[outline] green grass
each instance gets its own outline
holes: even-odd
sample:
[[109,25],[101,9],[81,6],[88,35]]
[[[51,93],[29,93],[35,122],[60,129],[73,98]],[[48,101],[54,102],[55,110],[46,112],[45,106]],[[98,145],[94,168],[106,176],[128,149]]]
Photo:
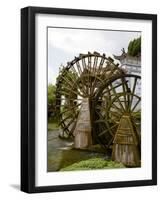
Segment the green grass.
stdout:
[[48,131],[51,131],[59,128],[58,123],[54,122],[48,122]]
[[102,158],[91,158],[93,159],[84,160],[73,164],[61,169],[60,171],[67,171],[84,170],[105,169],[121,168],[125,168],[125,166],[123,164],[115,162],[110,160],[106,160]]
[[53,115],[52,117],[48,118],[48,131],[50,131],[55,130],[59,128],[58,121]]

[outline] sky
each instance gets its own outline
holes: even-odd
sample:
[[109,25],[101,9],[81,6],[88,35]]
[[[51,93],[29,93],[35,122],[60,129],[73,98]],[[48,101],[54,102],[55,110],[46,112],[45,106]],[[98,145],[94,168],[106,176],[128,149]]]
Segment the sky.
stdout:
[[54,28],[50,27],[52,28],[48,28],[48,84],[50,83],[55,84],[56,78],[58,76],[59,72],[59,68],[61,65],[66,66],[67,62],[71,61],[73,60],[75,56],[79,56],[80,53],[88,53],[88,51],[92,52],[96,51],[102,54],[105,53],[107,57],[109,56],[113,57],[113,54],[118,55],[122,54],[121,49],[124,48],[126,52],[129,42],[135,38],[139,37],[141,34],[141,32],[118,31],[102,30],[92,30],[80,29],[58,28]]

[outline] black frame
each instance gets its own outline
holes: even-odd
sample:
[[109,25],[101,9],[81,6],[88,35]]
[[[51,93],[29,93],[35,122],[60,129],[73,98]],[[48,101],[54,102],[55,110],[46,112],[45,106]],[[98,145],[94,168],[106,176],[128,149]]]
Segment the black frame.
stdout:
[[[88,10],[65,9],[57,8],[31,7],[28,7],[21,9],[21,190],[28,193],[63,191],[73,190],[96,189],[137,186],[157,185],[157,15],[151,14],[128,13],[104,11]],[[35,15],[39,13],[44,14],[58,14],[63,15],[84,16],[99,17],[116,18],[129,19],[148,20],[152,20],[152,179],[150,180],[126,181],[101,183],[79,184],[71,185],[49,186],[36,187],[35,184]]]

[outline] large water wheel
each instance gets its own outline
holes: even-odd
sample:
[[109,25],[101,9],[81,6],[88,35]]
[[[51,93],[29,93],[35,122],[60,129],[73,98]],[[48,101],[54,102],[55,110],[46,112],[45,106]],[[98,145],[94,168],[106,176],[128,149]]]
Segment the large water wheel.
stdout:
[[[114,64],[113,59],[107,58],[105,54],[101,55],[96,52],[92,53],[88,52],[88,54],[80,54],[79,57],[75,57],[72,61],[67,63],[67,66],[62,69],[57,81],[56,98],[57,112],[59,116],[60,125],[63,132],[62,136],[67,137],[71,136],[75,137],[74,130],[81,125],[81,121],[78,125],[78,117],[83,119],[86,115],[86,121],[91,121],[91,115],[90,117],[92,107],[91,106],[91,102],[92,102],[98,88],[106,82],[106,80],[119,75],[124,74],[123,70],[119,68],[117,64]],[[88,109],[89,109],[88,115],[86,114]],[[80,112],[81,108],[82,110],[81,115]]]
[[141,80],[140,76],[128,74],[124,75],[121,75],[108,80],[99,88],[93,104],[94,111],[92,115],[94,116],[93,123],[94,134],[96,139],[104,148],[108,149],[113,143],[115,135],[118,129],[118,127],[122,118],[128,118],[131,124],[131,126],[135,133],[135,137],[140,145],[141,121],[141,105],[140,88],[140,84]]

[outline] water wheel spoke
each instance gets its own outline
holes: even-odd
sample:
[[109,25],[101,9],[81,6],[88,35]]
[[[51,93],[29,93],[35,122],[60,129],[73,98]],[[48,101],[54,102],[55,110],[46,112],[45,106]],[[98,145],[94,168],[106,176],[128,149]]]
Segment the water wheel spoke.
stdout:
[[113,65],[112,64],[112,68],[109,74],[109,77],[113,76],[113,74],[119,69]]
[[[69,85],[73,88],[73,86],[76,86],[76,88],[79,88],[79,84],[78,86],[76,79],[77,81],[79,77],[78,76],[76,72],[68,71],[68,73],[66,74],[72,81],[73,82]],[[73,76],[77,76],[74,80],[71,74],[71,73],[75,75]],[[66,75],[62,76],[62,79],[66,77],[64,76]]]
[[70,98],[55,98],[58,100],[62,100],[67,101],[65,100],[74,101],[81,101],[83,99],[81,98],[72,98],[68,97]]
[[77,108],[77,106],[78,108],[81,104],[82,103],[78,104],[74,106],[66,108],[64,108],[66,109],[59,114],[61,115],[65,114],[65,113]]
[[105,60],[105,58],[101,58],[101,60],[99,64],[98,70],[97,71],[97,75],[99,76],[101,74],[103,65]]
[[[77,72],[74,66],[75,65],[72,65],[72,68],[71,66],[70,71],[74,73],[77,78],[78,80],[80,76],[78,69]],[[70,74],[70,73],[69,72],[69,74]]]
[[82,72],[81,66],[79,62],[80,61],[76,62],[76,65],[78,70],[79,78],[81,76]]
[[105,130],[98,134],[99,137],[103,135],[108,132],[108,129]]
[[123,90],[124,102],[125,109],[126,111],[128,107],[127,104],[127,99],[126,94],[127,92],[125,88],[127,88],[127,86],[125,86],[125,82],[126,83],[124,78],[122,78],[122,86]]
[[110,127],[112,129],[117,127],[118,125],[118,123],[115,123],[114,125]]
[[67,92],[63,90],[59,91],[60,96],[61,95],[67,96],[71,95]]
[[140,102],[140,98],[139,98],[133,107],[131,111],[133,112],[139,103]]
[[99,120],[95,120],[94,123],[105,123],[105,120],[103,119],[97,119]]
[[122,109],[115,105],[115,103],[114,101],[112,105],[111,103],[111,107],[116,109],[120,114],[123,114],[124,112],[123,113]]
[[111,114],[117,117],[121,118],[122,115],[116,112],[114,112],[110,110],[109,113],[113,113]]
[[70,131],[69,129],[69,136],[73,136],[73,133],[76,126],[76,122],[72,124],[74,125],[72,127]]
[[87,69],[85,58],[83,58],[81,59],[82,63],[83,70],[81,71],[85,72],[83,71]]
[[62,118],[62,119],[59,124],[59,125],[64,122],[68,119],[73,117],[71,114],[67,116],[68,117]]
[[106,146],[106,149],[107,147],[108,149],[113,141],[114,137],[113,135]]
[[97,68],[98,56],[95,56],[94,59],[93,69],[93,73],[95,73],[96,75]]
[[111,70],[108,63],[107,64],[105,68],[102,68],[101,75],[100,73],[100,78],[103,80],[107,80],[109,76],[109,74]]
[[62,78],[65,82],[66,83],[70,86],[73,87],[74,83],[75,85],[74,81],[72,82],[70,82],[64,75]]
[[136,119],[138,119],[138,116],[140,119],[141,115],[141,109],[140,109],[136,111],[131,113],[131,116]]
[[66,90],[70,92],[71,93],[66,93],[70,95],[72,93],[78,95],[82,95],[80,94],[76,91],[71,88],[70,88],[66,86],[64,86],[62,91],[65,92],[66,92]]
[[[121,83],[115,86],[113,86],[113,89],[117,89],[118,88],[124,84]],[[110,92],[112,89],[109,89],[109,93]],[[124,82],[127,83],[129,81]]]
[[[83,73],[77,81],[79,81],[77,83],[79,86],[79,88],[82,93],[83,94],[87,95],[86,87],[84,83],[85,83],[83,76]],[[81,96],[83,96],[82,94]]]
[[[59,93],[61,96],[64,96],[66,99],[70,99],[70,97],[71,95],[76,95],[76,96],[79,95],[80,96],[79,92],[76,93],[75,91],[73,93],[71,89],[68,89],[68,91],[63,90],[67,88],[63,88],[61,91],[59,91]],[[68,92],[68,91],[70,91]],[[72,94],[71,94],[72,93]],[[59,98],[58,98],[59,99]],[[63,98],[64,99],[64,98]]]
[[65,127],[65,130],[67,130],[71,124],[75,121],[75,117],[74,119],[73,117]]
[[135,129],[135,131],[139,140],[140,143],[141,140],[141,135],[138,130],[138,126],[137,128],[135,121],[133,124],[133,125]]
[[106,114],[106,108],[102,106],[98,105],[96,108],[98,111],[98,108],[101,112],[105,112]]
[[111,83],[110,86],[112,90],[116,97],[118,97],[117,99],[120,106],[121,106],[122,110],[126,111],[125,110],[123,106],[121,101],[120,100],[118,94],[117,94],[115,89]]
[[91,68],[91,57],[90,56],[87,58],[85,58],[85,63],[87,78],[86,77],[87,81],[86,80],[87,87],[87,94],[90,95],[91,91],[89,90],[91,90],[90,86],[90,82]]
[[109,125],[110,124],[107,124],[108,132],[112,137],[114,134]]
[[102,68],[105,58],[101,58],[101,60],[99,64],[98,69],[96,69],[96,74],[95,72],[94,80],[92,84],[91,92],[94,93],[94,89],[96,88],[97,83],[99,79],[96,78],[99,77],[100,73],[102,70]]
[[106,108],[101,105],[97,105],[96,108],[96,110],[106,110]]
[[110,89],[108,88],[106,89],[102,92],[102,97],[107,96],[109,97],[110,95]]
[[135,77],[134,83],[133,86],[131,94],[132,92],[132,94],[130,102],[130,105],[129,105],[131,108],[133,100],[133,96],[134,96],[137,83],[137,77]]

